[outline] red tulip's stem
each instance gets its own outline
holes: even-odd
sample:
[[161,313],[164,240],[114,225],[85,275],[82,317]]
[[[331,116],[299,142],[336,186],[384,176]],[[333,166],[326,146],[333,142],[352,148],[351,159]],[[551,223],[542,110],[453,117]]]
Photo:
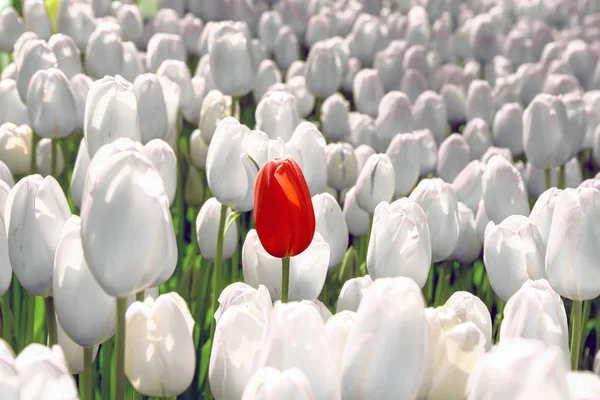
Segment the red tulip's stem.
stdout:
[[290,267],[290,258],[285,256],[282,260],[282,277],[281,300],[282,303],[286,303],[288,300],[289,285]]
[[583,301],[573,300],[571,314],[571,366],[572,370],[577,370],[579,365],[579,360],[581,347],[582,331],[582,309]]
[[125,392],[125,374],[124,370],[125,352],[125,315],[127,307],[127,297],[121,297],[116,299],[116,327],[115,336],[116,356],[115,363],[116,361],[115,378],[115,400],[123,400]]
[[558,188],[561,189],[565,189],[566,187],[566,168],[564,164],[559,167],[558,178]]
[[545,189],[547,190],[551,188],[552,187],[551,178],[552,172],[552,168],[546,168],[544,169],[545,177]]
[[49,296],[44,299],[45,301],[45,307],[48,329],[49,343],[49,347],[54,346],[52,345],[58,344],[58,338],[56,320],[55,310],[52,296]]
[[50,171],[50,175],[55,178],[57,178],[57,151],[58,139],[56,138],[51,138],[51,142]]
[[84,347],[84,355],[83,353],[84,361],[84,369],[82,377],[81,386],[81,400],[92,400],[92,378],[93,356],[93,346],[88,347]]

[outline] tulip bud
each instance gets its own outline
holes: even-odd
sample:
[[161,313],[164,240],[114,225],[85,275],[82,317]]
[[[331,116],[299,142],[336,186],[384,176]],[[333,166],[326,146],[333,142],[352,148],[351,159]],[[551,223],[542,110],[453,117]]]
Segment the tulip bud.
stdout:
[[402,80],[402,62],[406,48],[406,42],[397,40],[399,41],[393,41],[384,49],[375,54],[373,65],[378,72],[384,88],[387,92],[397,90],[399,90]]
[[503,106],[495,115],[492,129],[494,142],[498,146],[510,149],[513,156],[519,156],[523,151],[523,108],[517,103],[508,103]]
[[[382,398],[398,396],[402,398],[416,398],[420,383],[425,374],[427,347],[427,327],[424,317],[424,302],[419,286],[410,278],[398,277],[379,279],[366,291],[348,336],[343,358],[341,378],[342,393],[343,399],[369,399],[375,392]],[[365,365],[371,365],[370,373],[365,374]],[[407,358],[391,356],[394,354],[405,354]]]
[[275,44],[272,51],[276,62],[282,70],[286,69],[295,61],[299,59],[299,45],[297,37],[289,26],[283,25],[275,37]]
[[486,341],[485,346],[486,350],[489,350],[492,346],[492,323],[490,313],[487,307],[480,298],[468,292],[462,291],[458,291],[453,293],[444,305],[444,308],[448,308],[454,311],[461,323],[468,322],[474,322],[484,335]]
[[342,89],[347,92],[352,92],[353,87],[353,83],[356,76],[361,69],[360,61],[356,58],[350,58],[347,63],[345,69],[345,73],[343,77],[342,84]]
[[363,65],[370,65],[372,62],[377,51],[381,50],[387,46],[387,32],[377,17],[363,13],[357,18],[347,39],[351,55],[359,59]]
[[357,73],[354,79],[353,86],[353,90],[354,102],[358,111],[367,114],[373,118],[377,117],[379,104],[384,96],[384,89],[376,69],[363,69]]
[[265,132],[271,140],[280,137],[285,141],[289,141],[295,128],[300,122],[300,118],[297,111],[296,100],[292,94],[281,91],[275,91],[266,93],[257,106],[255,111],[256,129]]
[[467,95],[466,103],[467,119],[470,120],[477,118],[481,118],[487,125],[491,125],[493,118],[494,109],[491,88],[487,81],[475,80],[469,87]]
[[340,263],[348,246],[348,230],[342,210],[340,206],[334,197],[327,193],[325,194],[317,194],[312,199],[313,206],[315,214],[316,226],[316,231],[320,233],[324,239],[330,246],[330,250],[329,269],[331,269]]
[[21,175],[25,174],[31,169],[31,164],[32,138],[33,134],[30,127],[26,125],[17,126],[11,123],[5,123],[0,126],[0,158],[7,166],[13,175]]
[[58,63],[58,67],[64,72],[68,79],[72,78],[75,75],[82,72],[81,67],[80,52],[72,38],[60,33],[52,36],[48,42],[48,44],[56,56]]
[[34,129],[37,134],[45,138],[58,138],[65,137],[75,130],[77,124],[77,120],[75,100],[70,88],[68,79],[61,70],[54,68],[37,71],[33,76],[30,83],[27,95],[28,113]]
[[162,87],[158,78],[155,74],[146,73],[138,76],[133,83],[132,89],[137,101],[138,113],[140,124],[140,132],[142,136],[142,143],[146,143],[155,138],[165,138],[168,132],[167,123],[167,110]]
[[104,342],[114,335],[115,313],[115,302],[113,298],[105,293],[93,276],[84,257],[80,234],[81,228],[79,217],[73,216],[66,225],[71,224],[70,228],[64,230],[56,249],[54,263],[53,294],[58,320],[68,336],[78,345],[83,347],[96,345]]
[[0,125],[6,122],[11,122],[18,125],[24,124],[29,126],[30,122],[26,105],[22,102],[17,89],[17,83],[13,79],[7,78],[6,79],[2,78],[0,81]]
[[298,114],[302,118],[306,118],[312,113],[315,106],[316,101],[314,96],[310,92],[307,88],[304,76],[295,76],[288,80],[285,85],[288,91],[294,95],[296,99],[296,106]]
[[553,216],[557,198],[563,191],[555,187],[551,187],[540,195],[536,201],[531,211],[530,219],[537,227],[541,235],[545,245],[547,246],[550,234]]
[[516,338],[502,341],[489,352],[482,356],[468,378],[466,397],[469,400],[484,398],[495,400],[510,398],[529,398],[541,396],[545,398],[560,399],[569,398],[566,377],[568,368],[568,364],[561,350],[554,346],[547,346],[543,342],[533,339]]
[[[36,147],[36,165],[39,172],[43,177],[50,175],[51,171],[52,158],[51,155],[51,139],[44,138],[39,141]],[[57,147],[56,174],[57,177],[61,175],[65,167],[65,160],[62,147],[58,142]]]
[[46,7],[42,0],[25,0],[22,5],[22,12],[26,31],[33,31],[40,38],[44,40],[49,39],[52,33],[52,29]]
[[594,277],[595,273],[592,267],[598,256],[593,244],[599,239],[593,228],[592,222],[600,209],[600,192],[592,188],[580,188],[578,189],[566,189],[559,194],[554,201],[554,210],[548,240],[548,244],[546,256],[546,271],[548,275],[548,279],[554,289],[562,296],[575,300],[586,300],[596,298],[600,290]]
[[327,155],[327,184],[335,189],[335,190],[340,191],[347,189],[356,183],[358,172],[357,162],[352,145],[345,143],[331,143],[325,147]]
[[445,84],[442,88],[440,93],[446,106],[448,121],[452,126],[460,126],[466,119],[466,101],[464,92],[461,87],[451,84]]
[[15,63],[17,67],[17,87],[21,100],[25,101],[27,96],[29,84],[34,74],[40,70],[55,67],[57,64],[57,60],[54,54],[48,45],[42,40],[34,39],[28,41],[23,44],[22,48],[19,48],[18,53],[15,50]]
[[480,160],[474,160],[465,166],[462,171],[458,173],[452,184],[452,186],[459,202],[463,203],[475,212],[477,212],[482,195],[482,182],[481,177],[484,170],[485,166]]
[[367,265],[370,276],[374,278],[403,276],[411,278],[421,287],[425,285],[431,264],[431,241],[429,227],[427,223],[427,218],[422,208],[415,202],[407,198],[403,198],[389,204],[383,201],[376,207],[371,232],[367,257]]
[[357,312],[358,308],[366,289],[367,289],[372,285],[373,281],[369,275],[361,277],[352,278],[346,281],[342,287],[338,299],[336,311],[338,313],[345,311]]
[[455,133],[446,138],[441,144],[438,152],[437,175],[445,181],[448,182],[452,182],[466,166],[468,164],[470,157],[470,146],[462,135]]
[[87,75],[81,74],[75,74],[69,81],[69,86],[75,102],[76,113],[75,114],[76,122],[75,131],[79,132],[83,131],[85,111],[85,106],[89,90],[93,82]]
[[118,32],[107,26],[99,25],[90,36],[88,42],[85,52],[85,68],[89,75],[99,78],[108,75],[116,75],[121,73],[123,69],[123,48],[121,39]]
[[482,64],[488,64],[499,51],[497,35],[493,25],[492,20],[489,14],[481,14],[474,18],[471,25],[471,31],[469,39],[473,57],[476,61]]
[[410,102],[407,96],[400,92],[393,91],[388,93],[382,98],[378,108],[378,114],[375,122],[377,139],[378,146],[374,149],[383,153],[394,137],[399,133],[411,132],[413,127],[412,112]]
[[[86,260],[94,277],[106,293],[114,297],[125,297],[146,288],[161,284],[171,276],[177,263],[177,253],[174,229],[169,210],[169,202],[162,177],[149,158],[132,149],[123,151],[113,150],[108,146],[102,149],[90,164],[85,183],[81,211],[82,227],[81,231],[82,245]],[[116,250],[110,253],[104,252],[100,243]],[[119,218],[106,218],[117,214]]]
[[39,175],[31,175],[22,179],[12,188],[6,201],[4,212],[4,219],[8,240],[8,246],[10,261],[16,276],[22,286],[33,295],[44,296],[52,295],[52,275],[55,252],[64,224],[71,215],[67,200],[57,181],[51,176],[43,178]]
[[[213,197],[204,202],[197,216],[196,225],[198,245],[203,258],[212,261],[215,259],[216,251],[216,240],[219,223],[221,204]],[[225,235],[223,254],[223,259],[226,260],[230,258],[236,250],[238,233],[237,225],[233,222],[227,231]],[[234,212],[229,208],[226,215],[230,215]]]
[[296,128],[293,133],[289,143],[300,151],[302,162],[302,171],[306,180],[311,196],[320,193],[327,183],[328,176],[327,163],[327,150],[325,138],[313,124],[308,122],[302,122]]
[[441,96],[431,91],[424,92],[417,98],[413,108],[414,126],[415,129],[429,129],[435,138],[436,143],[440,144],[446,136],[448,119],[445,104]]
[[457,244],[450,257],[451,259],[467,265],[471,263],[477,259],[481,253],[482,249],[482,244],[477,234],[475,222],[475,216],[473,210],[462,203],[458,201],[458,206],[459,234]]
[[17,40],[25,30],[23,19],[19,15],[13,7],[5,7],[0,13],[0,50],[11,54],[14,49],[14,45]]
[[[321,291],[327,274],[330,250],[329,245],[318,232],[316,232],[309,247],[299,255],[290,258],[289,300],[313,299],[317,297]],[[281,259],[276,258],[267,253],[258,237],[256,230],[250,230],[247,235],[242,248],[242,263],[245,282],[256,288],[261,284],[267,287],[273,300],[279,299],[281,291]]]
[[181,32],[179,22],[179,16],[175,10],[168,8],[160,8],[152,20],[153,29],[155,33],[163,33],[172,34],[176,35],[181,36]]
[[503,312],[504,316],[500,331],[500,340],[517,337],[538,339],[549,345],[558,346],[563,352],[565,359],[569,360],[569,335],[566,312],[562,299],[544,278],[536,281],[528,280],[522,286],[507,302]]
[[92,159],[100,147],[111,142],[116,138],[125,137],[140,141],[140,132],[136,97],[131,84],[118,75],[114,77],[107,76],[93,83],[89,91],[86,101],[84,121],[84,133],[90,157]]
[[327,40],[321,40],[311,47],[308,56],[304,73],[308,90],[317,98],[326,98],[334,94],[338,89],[341,84],[342,78],[342,64],[334,49],[334,43]]
[[569,371],[567,374],[567,382],[569,390],[569,398],[573,400],[585,400],[598,395],[600,392],[600,377],[589,371]]
[[207,93],[203,100],[200,115],[199,127],[203,140],[208,144],[210,143],[215,131],[221,120],[231,114],[231,105],[232,101],[231,97],[223,95],[222,93],[217,90],[212,90]]
[[501,156],[493,156],[488,162],[485,170],[482,175],[482,192],[487,214],[492,222],[498,223],[512,215],[529,215],[529,205],[527,195],[527,191],[520,172],[507,160]]
[[275,400],[282,397],[298,400],[310,400],[314,398],[310,383],[304,372],[297,368],[291,368],[281,372],[273,367],[263,367],[258,370],[247,383],[241,398],[243,400]]
[[192,382],[195,370],[195,353],[192,332],[195,323],[185,302],[178,294],[173,292],[159,296],[156,300],[148,296],[144,302],[135,302],[128,309],[126,314],[125,361],[125,373],[132,384],[137,391],[147,396],[175,396],[185,391]]
[[326,98],[321,107],[321,128],[326,138],[332,141],[340,141],[348,137],[350,132],[349,117],[349,110],[350,106],[347,100],[339,93],[336,93]]
[[427,175],[436,170],[438,147],[432,133],[429,129],[415,130],[413,133],[418,139],[420,147],[420,172],[419,176],[422,177]]
[[481,158],[489,147],[492,146],[492,135],[490,134],[488,124],[480,118],[474,118],[468,122],[464,130],[463,135],[469,146],[470,150],[471,159],[477,159]]
[[[63,351],[66,363],[71,374],[81,374],[84,370],[84,348],[75,343],[65,332],[63,328],[57,320],[57,336],[58,344]],[[95,361],[100,346],[93,346],[92,353],[92,361]]]
[[275,63],[271,60],[263,60],[259,66],[256,76],[256,82],[252,93],[255,103],[259,103],[261,99],[271,85],[282,82],[282,78],[281,73],[279,69]]
[[276,10],[271,10],[263,13],[260,17],[258,28],[258,37],[265,46],[268,52],[273,52],[274,48],[275,48],[276,38],[280,30],[283,25],[283,22],[280,13]]
[[395,183],[394,196],[399,198],[408,195],[418,181],[421,164],[419,159],[420,145],[418,137],[411,133],[401,133],[394,136],[387,149],[386,153],[389,157],[394,167],[395,175]]
[[384,154],[375,154],[370,156],[365,165],[359,174],[356,183],[356,197],[357,205],[362,209],[372,215],[377,205],[382,201],[389,201],[393,198],[395,177],[394,168],[389,157]]
[[528,279],[546,279],[546,272],[544,268],[545,248],[543,240],[537,228],[528,218],[521,215],[513,215],[503,220],[498,226],[490,222],[485,230],[484,248],[484,264],[493,290],[503,301],[507,301]]
[[169,59],[186,62],[186,55],[185,46],[181,37],[182,36],[166,33],[158,33],[153,35],[148,43],[146,61],[146,67],[149,72],[156,72],[164,60]]

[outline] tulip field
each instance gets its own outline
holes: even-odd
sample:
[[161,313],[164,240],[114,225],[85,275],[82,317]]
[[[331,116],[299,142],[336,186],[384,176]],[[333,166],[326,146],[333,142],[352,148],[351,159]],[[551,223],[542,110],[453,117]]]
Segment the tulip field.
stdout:
[[293,400],[600,400],[600,1],[587,0],[0,0],[0,400],[140,400],[144,399]]

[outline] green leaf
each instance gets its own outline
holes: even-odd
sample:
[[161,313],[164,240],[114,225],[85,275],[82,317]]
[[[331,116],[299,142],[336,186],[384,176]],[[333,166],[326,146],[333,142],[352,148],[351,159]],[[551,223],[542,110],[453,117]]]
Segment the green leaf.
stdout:
[[210,354],[212,343],[212,339],[208,339],[203,345],[201,349],[200,372],[199,378],[200,388],[204,384],[208,370]]
[[227,232],[230,226],[242,213],[238,212],[234,212],[230,214],[229,215],[226,220],[224,235],[226,235]]
[[352,245],[347,250],[342,260],[341,266],[338,272],[338,281],[341,286],[348,280],[354,277],[358,271],[359,267],[358,253]]

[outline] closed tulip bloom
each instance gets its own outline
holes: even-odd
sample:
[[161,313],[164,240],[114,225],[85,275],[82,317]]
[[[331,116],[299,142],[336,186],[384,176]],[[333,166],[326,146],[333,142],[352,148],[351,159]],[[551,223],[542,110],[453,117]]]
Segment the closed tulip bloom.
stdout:
[[283,25],[281,14],[276,10],[270,10],[263,13],[260,17],[258,25],[258,37],[263,44],[269,52],[273,52],[275,45],[277,35]]
[[566,312],[563,302],[559,294],[555,292],[545,278],[534,281],[528,280],[522,286],[507,302],[503,311],[503,319],[500,331],[500,340],[517,337],[538,339],[552,346],[558,346],[563,352],[565,359],[569,358],[569,335]]
[[[424,301],[419,287],[410,277],[380,278],[366,291],[349,334],[343,358],[341,380],[343,399],[390,398],[398,396],[402,398],[416,398],[420,383],[425,374],[427,347],[427,326],[424,316]],[[369,373],[365,373],[365,368],[370,365]],[[402,353],[407,357],[399,357]]]
[[373,118],[377,117],[380,102],[384,96],[384,89],[376,69],[363,69],[358,72],[354,79],[353,86],[353,94],[356,107],[359,112],[367,114]]
[[411,278],[421,287],[425,285],[429,272],[432,257],[430,231],[424,211],[417,203],[407,198],[403,198],[392,203],[382,202],[376,207],[374,215],[367,257],[367,265],[370,276],[374,278],[403,276]]
[[414,69],[410,69],[405,71],[400,88],[400,91],[404,92],[408,97],[413,104],[415,104],[417,100],[428,88],[428,83],[427,79],[423,73],[418,70]]
[[290,139],[295,129],[300,122],[300,118],[297,111],[296,100],[293,94],[278,90],[276,91],[271,91],[264,95],[262,99],[258,104],[255,111],[256,129],[264,132],[268,135],[270,139],[275,139],[279,136],[286,141]]
[[57,24],[58,31],[71,37],[81,52],[85,51],[89,37],[95,29],[97,23],[91,2],[82,2],[75,0],[66,0],[61,2],[58,7]]
[[368,232],[370,224],[370,215],[359,207],[356,201],[355,192],[355,188],[354,186],[346,192],[344,198],[343,211],[348,229],[349,233],[353,236],[358,237],[364,236]]
[[140,53],[133,42],[122,42],[123,52],[123,67],[120,74],[127,80],[130,82],[133,82],[137,76],[145,72],[145,62],[144,57],[146,56]]
[[49,39],[52,33],[52,29],[46,7],[42,0],[28,0],[23,2],[22,7],[23,18],[25,23],[25,30],[32,31],[38,35],[41,39],[45,40]]
[[421,180],[414,190],[410,194],[409,198],[419,204],[425,213],[428,219],[431,240],[432,258],[433,262],[438,262],[444,260],[450,256],[455,247],[458,240],[459,232],[459,224],[457,208],[457,199],[451,184],[445,182],[439,178]]
[[179,89],[179,108],[185,108],[190,106],[194,99],[194,95],[189,70],[183,61],[173,60],[164,60],[161,64],[156,73],[159,76],[164,76],[166,77],[178,85]]
[[341,289],[338,299],[336,311],[338,313],[345,311],[357,312],[357,311],[364,294],[367,289],[372,285],[373,281],[369,274],[362,277],[351,278],[345,282]]
[[352,327],[356,314],[354,311],[343,311],[335,314],[328,318],[325,325],[326,334],[338,374],[341,374],[341,366],[348,335]]
[[172,147],[164,141],[160,139],[154,139],[145,144],[142,150],[142,153],[149,158],[162,177],[166,192],[169,200],[169,204],[173,204],[175,198],[177,186],[177,157]]
[[446,136],[448,120],[447,119],[447,112],[443,98],[436,93],[431,91],[425,91],[416,100],[413,107],[414,127],[416,129],[429,129],[435,138],[436,143],[440,144]]
[[[79,217],[74,216],[66,223],[71,226],[64,230],[56,249],[53,277],[53,294],[58,321],[65,332],[76,344],[83,347],[101,344],[112,337],[114,333],[115,317],[116,308],[114,298],[105,293],[92,274],[84,257],[80,233],[81,229]],[[88,318],[83,322],[82,317]]]
[[316,231],[320,233],[324,239],[330,246],[329,268],[331,269],[340,263],[348,246],[348,230],[343,212],[339,204],[334,197],[327,193],[315,195],[312,199],[313,206],[315,213],[316,227]]
[[492,222],[498,223],[502,221],[510,215],[523,215],[528,216],[530,211],[528,202],[527,191],[520,172],[507,160],[504,157],[496,155],[491,158],[488,162],[485,170],[482,175],[482,192],[487,214]]
[[91,35],[90,35],[85,53],[85,68],[88,74],[97,78],[103,77],[106,75],[115,75],[120,74],[123,68],[123,48],[121,39],[118,32],[114,30],[109,26],[99,25]]
[[484,335],[486,343],[485,347],[488,351],[492,346],[492,323],[490,313],[484,302],[478,297],[469,292],[462,291],[458,291],[453,293],[443,306],[452,309],[458,318],[462,323],[467,322],[473,322],[481,331]]
[[598,396],[600,393],[600,377],[589,371],[571,371],[567,373],[567,382],[569,390],[569,398],[573,400],[584,400],[591,399]]
[[[81,374],[84,370],[84,348],[75,343],[66,333],[58,321],[57,322],[57,336],[58,344],[63,351],[66,363],[71,374]],[[100,346],[94,346],[92,350],[92,361],[95,361]]]
[[77,123],[77,119],[75,100],[70,88],[68,78],[61,70],[54,68],[37,71],[33,76],[30,83],[27,95],[28,112],[33,128],[38,135],[45,138],[58,138],[65,137],[75,130]]
[[93,80],[86,75],[82,74],[75,74],[69,81],[69,86],[75,102],[76,112],[76,122],[75,131],[83,131],[85,112],[85,106],[89,90],[93,82]]
[[311,400],[315,398],[309,381],[304,373],[299,368],[291,368],[281,372],[273,367],[263,367],[256,372],[248,382],[241,398],[243,400],[274,400],[282,398],[297,400]]
[[413,124],[411,104],[407,96],[401,92],[394,91],[388,93],[382,98],[378,108],[378,114],[375,121],[377,141],[375,150],[382,152],[388,147],[394,137],[399,133],[412,132]]
[[179,16],[176,11],[170,8],[160,8],[152,20],[153,29],[155,33],[166,33],[170,34],[181,35],[181,32],[179,22]]
[[383,201],[389,201],[393,198],[394,189],[395,175],[394,168],[388,155],[382,154],[375,154],[370,156],[365,165],[359,173],[356,183],[356,200],[359,207],[370,214],[373,214],[377,205]]
[[442,88],[440,93],[446,105],[448,121],[451,124],[460,124],[466,120],[466,101],[464,92],[462,88],[452,84],[445,84]]
[[320,115],[321,128],[325,137],[331,141],[338,141],[343,140],[348,137],[350,133],[349,114],[350,103],[339,93],[335,93],[325,99],[321,106]]
[[306,82],[304,76],[294,76],[285,83],[286,89],[293,94],[296,99],[296,108],[298,113],[301,118],[306,118],[312,113],[315,106],[316,101],[314,96],[310,92],[306,86]]
[[0,78],[0,125],[8,122],[18,125],[24,124],[29,126],[30,124],[27,107],[20,98],[17,88],[17,82],[10,78]]
[[335,189],[335,190],[340,191],[347,189],[355,184],[358,174],[358,167],[356,158],[354,154],[354,148],[349,143],[331,143],[325,147],[327,155],[327,184]]
[[108,76],[94,82],[90,88],[86,101],[84,123],[84,133],[90,157],[93,158],[98,149],[105,144],[112,142],[115,138],[125,137],[140,141],[140,133],[137,101],[131,84],[118,75],[114,77]]
[[493,121],[494,107],[493,102],[491,88],[487,81],[475,80],[469,87],[466,102],[467,119],[471,120],[475,118],[480,118],[490,126]]
[[137,101],[137,109],[140,126],[140,131],[142,139],[142,144],[156,138],[165,138],[168,132],[167,109],[162,87],[158,78],[155,74],[146,73],[138,76],[133,83],[132,89]]
[[448,182],[453,182],[457,175],[465,168],[469,161],[470,157],[470,147],[463,135],[455,133],[446,138],[441,144],[438,152],[437,175],[445,181]]
[[600,289],[595,278],[596,273],[593,266],[598,257],[597,253],[594,249],[598,240],[598,235],[594,228],[593,223],[600,209],[600,191],[594,188],[581,188],[577,189],[566,189],[559,194],[555,201],[546,254],[546,271],[548,275],[548,279],[554,289],[562,296],[575,300],[586,300],[596,298],[600,293]]
[[84,184],[88,168],[91,161],[87,149],[85,138],[82,138],[80,142],[70,183],[70,192],[73,203],[77,208],[81,208],[82,197]]
[[540,195],[536,201],[531,211],[530,220],[535,224],[539,231],[546,246],[547,246],[551,230],[553,216],[557,200],[562,192],[562,190],[555,187],[551,187]]
[[[205,201],[198,214],[196,220],[197,239],[199,248],[203,258],[212,261],[216,258],[216,239],[218,228],[221,205],[216,198],[213,197]],[[238,230],[236,224],[232,224],[226,232],[225,237],[223,251],[223,259],[226,260],[232,256],[237,247]],[[228,209],[228,216],[232,213],[232,209]]]
[[186,58],[186,50],[181,36],[167,33],[157,33],[152,36],[148,43],[146,57],[146,67],[149,72],[156,72],[164,60],[171,59],[185,62]]
[[405,50],[406,50],[406,43],[398,40],[399,41],[393,41],[384,49],[376,53],[373,63],[373,67],[378,71],[383,86],[387,92],[400,89],[402,78],[402,62]]
[[560,348],[553,346],[548,346],[539,340],[531,339],[516,338],[502,341],[489,352],[482,357],[469,376],[466,393],[466,399],[471,400],[484,398],[492,400],[497,400],[509,398],[531,398],[540,397],[554,399],[562,399],[569,398],[568,393],[567,378],[568,364]]
[[263,60],[260,64],[256,76],[256,82],[252,92],[255,103],[258,103],[262,97],[268,90],[270,86],[276,83],[282,83],[282,78],[281,73],[279,69],[273,60]]
[[296,128],[288,144],[290,144],[299,150],[302,160],[301,167],[311,195],[319,194],[327,183],[327,151],[325,139],[313,123],[307,122],[302,122]]
[[328,40],[321,40],[311,47],[307,59],[304,74],[308,90],[317,98],[326,98],[334,94],[338,89],[342,81],[342,74],[343,68],[340,60],[333,48],[334,43]]
[[58,68],[64,72],[68,79],[72,78],[75,75],[82,72],[81,67],[80,52],[72,38],[60,33],[52,36],[48,42],[48,44],[56,56],[58,63]]
[[52,274],[55,252],[64,224],[71,215],[67,200],[58,183],[53,177],[43,178],[39,175],[32,175],[22,179],[11,189],[4,208],[4,219],[8,240],[10,262],[17,278],[23,287],[33,295],[44,296],[52,295]]
[[5,52],[11,53],[14,49],[14,45],[17,40],[25,30],[24,22],[13,7],[5,7],[0,13],[0,49]]
[[527,217],[520,215],[512,215],[495,226],[491,221],[486,228],[483,249],[483,258],[486,270],[493,290],[503,301],[507,301],[527,280],[546,279],[546,274],[544,262],[546,251],[543,240],[536,226]]
[[195,353],[192,334],[194,322],[186,303],[178,294],[172,292],[160,296],[155,300],[148,296],[144,302],[135,302],[128,309],[126,314],[125,361],[125,373],[132,384],[137,391],[147,396],[176,396],[185,391],[191,384],[195,370]]
[[575,77],[579,82],[583,88],[587,87],[590,79],[593,75],[595,64],[594,56],[590,53],[589,46],[583,40],[579,39],[580,40],[573,40],[568,43],[563,54],[563,58],[566,62]]
[[[169,211],[169,203],[162,177],[149,159],[138,151],[126,150],[101,157],[96,166],[92,163],[89,168],[83,196],[81,211],[82,226],[81,235],[84,254],[93,275],[104,291],[114,297],[125,297],[148,287],[160,284],[167,280],[173,272],[177,262],[177,252],[173,225]],[[101,250],[108,245],[116,251],[108,253]],[[120,218],[112,219],[105,216],[118,214]],[[95,170],[92,176],[92,166]],[[145,210],[142,215],[139,210]]]
[[492,20],[489,14],[481,14],[472,20],[469,40],[472,51],[472,55],[475,60],[482,64],[488,64],[499,51],[499,46],[496,32],[493,25]]
[[335,19],[326,14],[322,13],[310,17],[308,23],[304,41],[308,48],[312,49],[319,41],[323,41],[334,36],[335,34]]
[[[294,256],[303,252],[309,245],[314,235],[315,229],[315,223],[314,210],[306,182],[299,166],[292,158],[271,160],[264,165],[257,176],[255,185],[254,216],[258,235],[262,244],[267,252],[273,256],[280,258]],[[286,228],[283,232],[280,228],[283,221]]]
[[453,260],[457,261],[462,264],[470,264],[478,258],[482,250],[482,244],[477,234],[475,222],[475,214],[473,210],[462,203],[458,202],[459,234],[457,244],[450,257]]
[[351,92],[353,88],[353,83],[356,76],[361,69],[360,61],[356,58],[350,58],[347,63],[345,69],[345,73],[342,82],[342,89],[347,92]]
[[375,144],[375,126],[374,119],[367,115],[357,112],[352,112],[347,115],[349,115],[350,133],[350,139],[351,143],[358,146],[363,144],[368,145],[371,149]]
[[[289,300],[313,299],[318,297],[324,284],[328,268],[330,252],[330,246],[317,231],[309,247],[299,255],[290,258]],[[245,282],[254,287],[265,285],[268,289],[273,301],[280,299],[281,289],[282,263],[280,258],[273,257],[266,251],[258,237],[256,230],[250,230],[247,235],[242,250],[242,263]]]
[[371,64],[377,51],[383,49],[387,44],[387,32],[377,17],[363,13],[356,19],[348,38],[348,44],[352,57],[358,58],[362,64],[367,65]]
[[470,149],[471,159],[477,159],[481,158],[489,147],[493,145],[492,136],[489,130],[489,126],[485,121],[480,118],[474,118],[469,121],[464,129],[463,136],[468,144]]
[[268,322],[273,308],[268,290],[265,286],[259,284],[257,289],[243,282],[234,282],[226,287],[218,297],[219,307],[215,312],[214,317],[217,323],[228,309],[235,306],[242,305],[254,312],[267,318],[262,322]]
[[23,101],[27,99],[28,88],[34,74],[40,70],[58,66],[56,57],[48,45],[43,40],[35,39],[25,42],[19,50],[18,54],[15,54],[15,63],[17,67],[17,88],[20,96]]
[[216,89],[209,91],[203,99],[200,114],[199,128],[203,139],[207,144],[211,142],[214,133],[221,120],[230,115],[231,115],[231,111],[232,97],[224,95]]
[[122,4],[117,11],[115,17],[121,29],[121,34],[122,40],[138,43],[143,34],[143,18],[139,8],[136,4]]
[[13,175],[20,175],[28,173],[31,167],[32,138],[33,134],[30,127],[26,125],[17,126],[11,123],[5,123],[0,126],[0,160],[4,162],[10,170]]
[[282,70],[286,69],[295,61],[299,60],[299,52],[300,52],[298,39],[291,28],[287,25],[283,25],[275,37],[275,44],[272,51],[273,53],[274,59]]
[[434,171],[435,171],[437,163],[438,147],[435,138],[429,129],[415,130],[413,133],[418,139],[420,147],[420,171],[419,176],[423,177]]
[[492,129],[494,142],[498,146],[510,149],[513,156],[519,156],[523,151],[523,108],[517,103],[509,103],[501,107],[495,115]]
[[[50,175],[51,171],[52,158],[51,155],[51,139],[44,138],[39,141],[36,147],[36,165],[39,172],[42,176],[46,176]],[[56,176],[60,176],[64,170],[65,166],[65,159],[61,144],[57,142],[56,169]]]
[[395,175],[395,181],[394,196],[399,198],[408,195],[418,181],[421,165],[419,156],[420,152],[420,146],[418,137],[411,133],[401,133],[395,135],[388,147],[386,153],[389,157],[394,167]]
[[207,93],[206,88],[206,81],[204,77],[200,76],[194,76],[191,78],[191,82],[193,93],[193,100],[191,104],[181,110],[184,120],[188,122],[193,125],[198,126],[200,121],[200,114],[204,98]]

